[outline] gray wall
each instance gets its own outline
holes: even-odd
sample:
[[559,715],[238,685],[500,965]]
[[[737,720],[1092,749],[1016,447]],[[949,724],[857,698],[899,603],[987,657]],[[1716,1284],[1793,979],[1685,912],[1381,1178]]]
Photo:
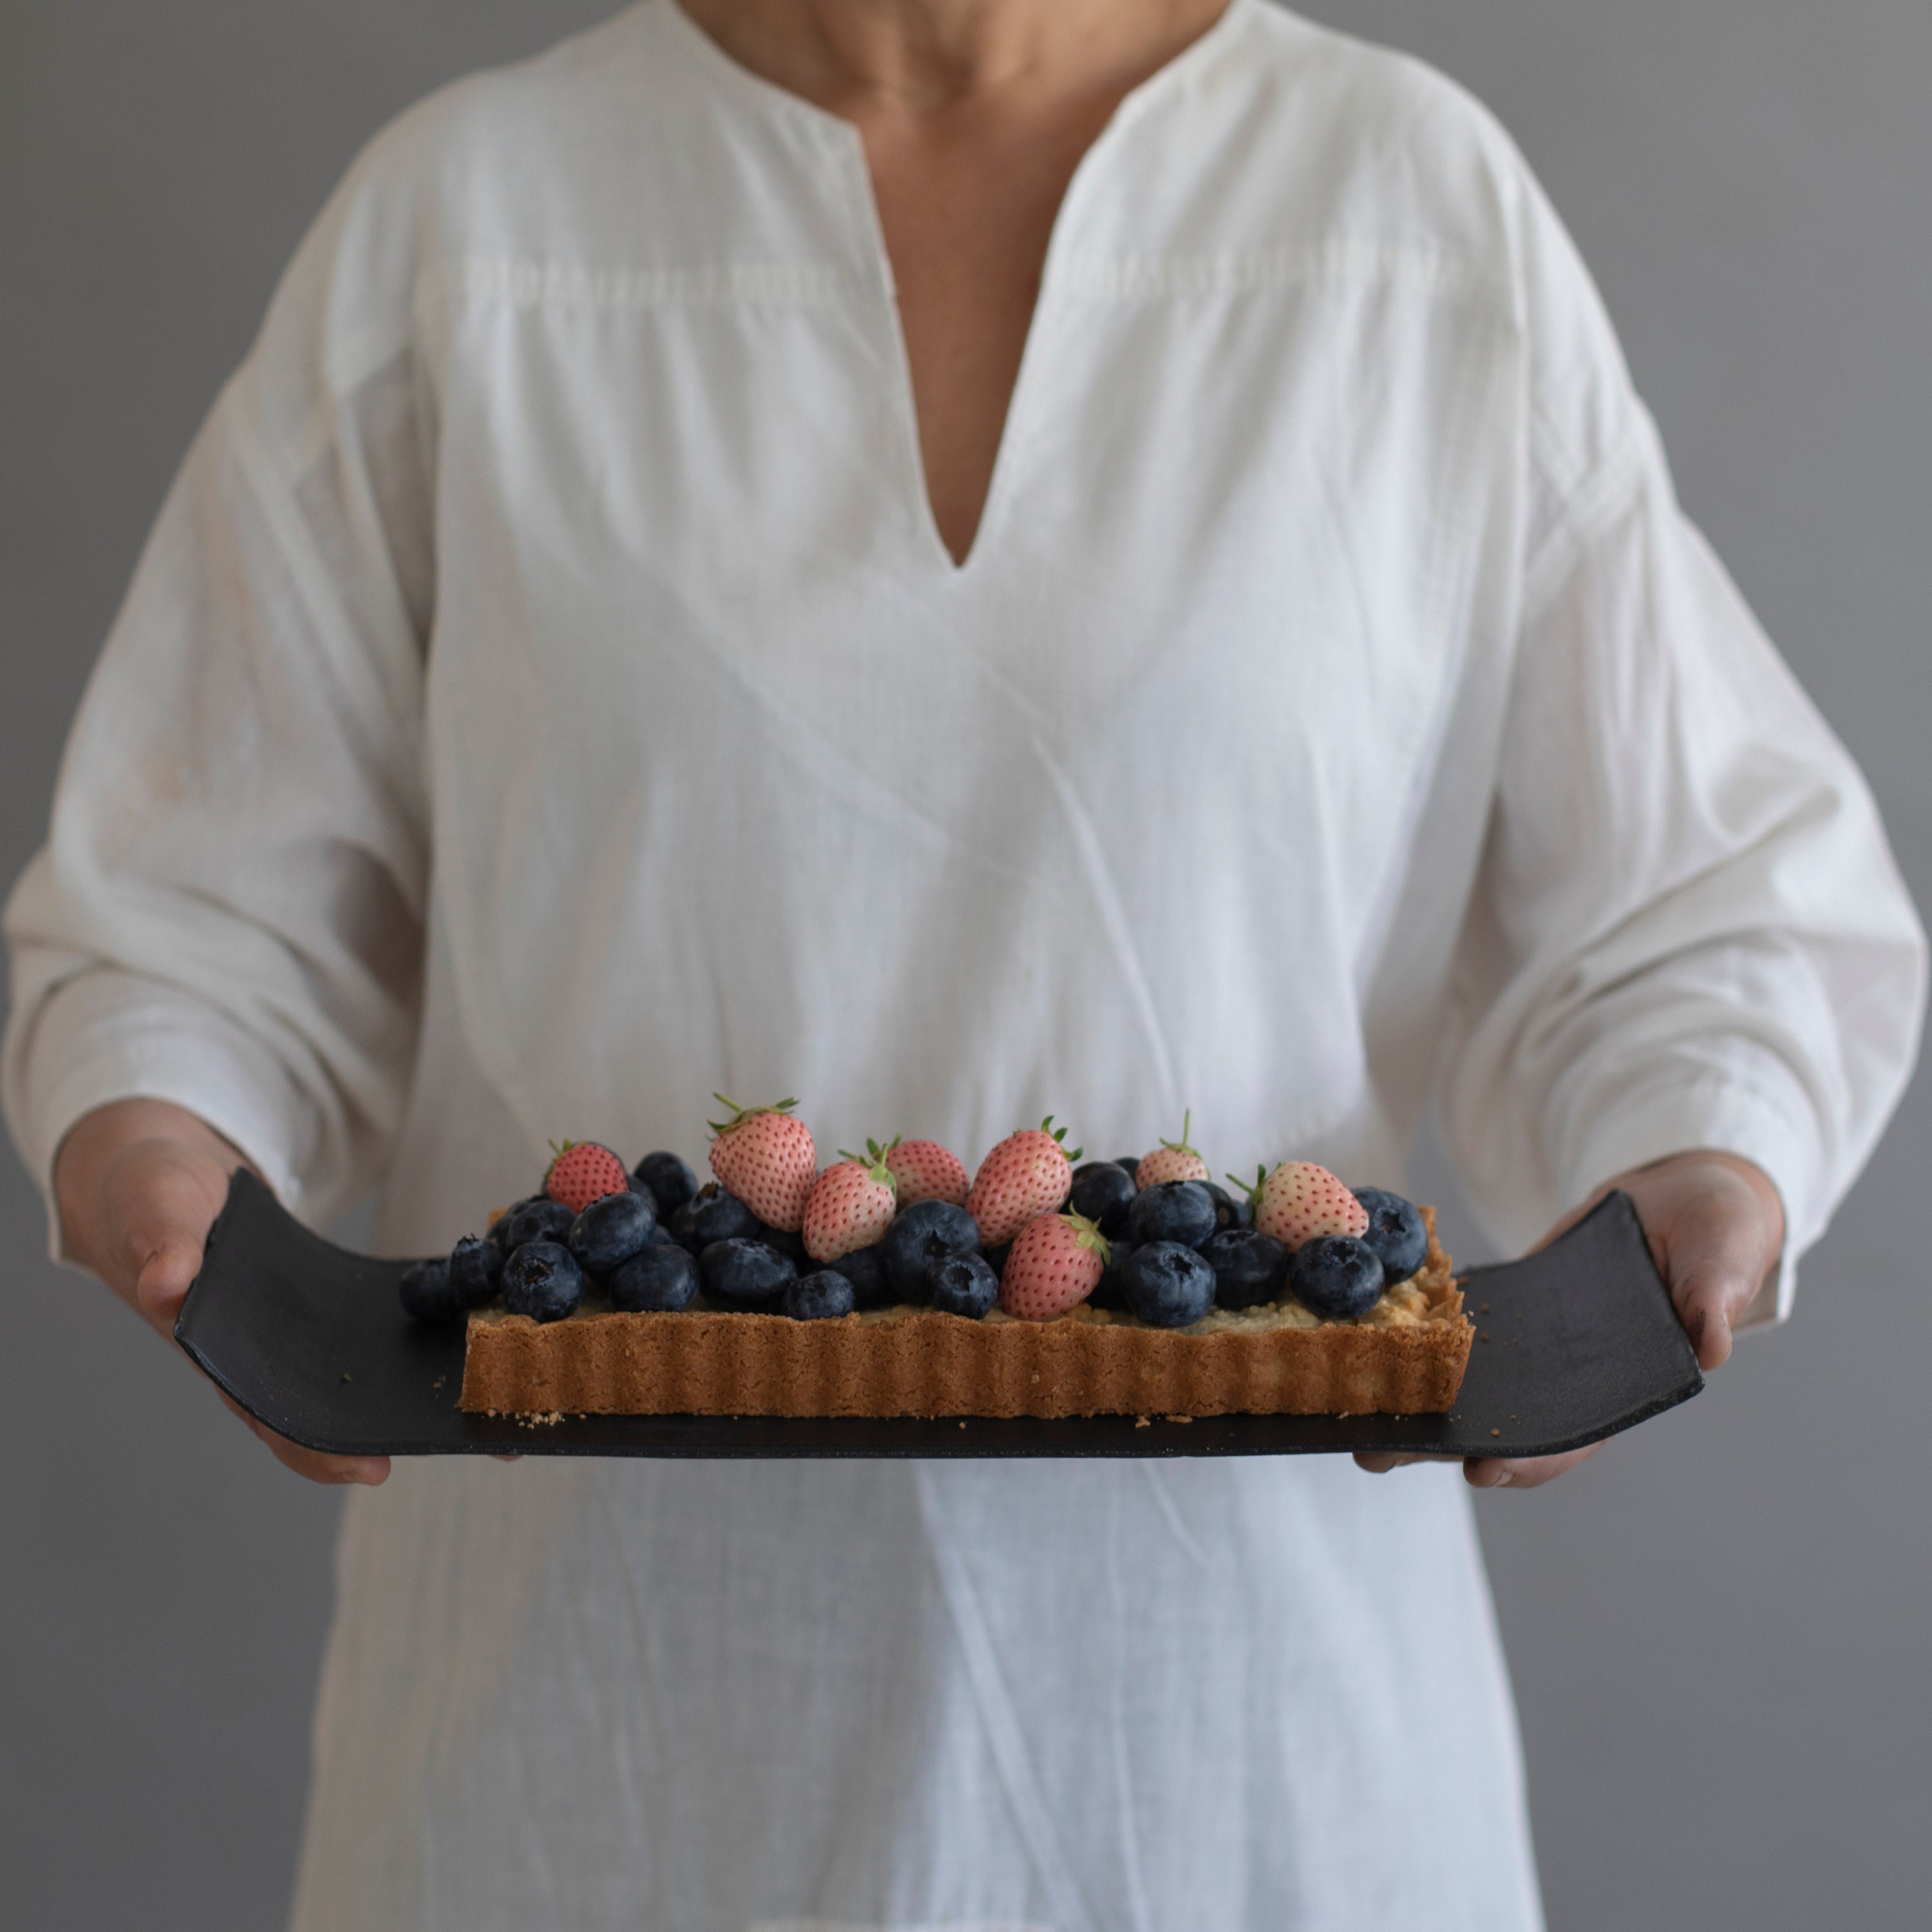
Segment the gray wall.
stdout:
[[[1920,1204],[1932,1126],[1925,1082],[1810,1264],[1791,1328],[1750,1343],[1700,1401],[1628,1438],[1553,1490],[1484,1500],[1480,1515],[1520,1693],[1550,1918],[1558,1930],[1918,1926],[1932,1889],[1925,1607],[1931,1594],[1924,1384],[1932,1353]],[[1553,7],[1526,0],[1324,0],[1324,18],[1420,52],[1472,86],[1516,133],[1593,262],[1674,456],[1683,494],[1875,785],[1920,902],[1932,904],[1932,682],[1922,637],[1932,596],[1932,12],[1922,0],[1643,0]],[[608,10],[595,0],[0,0],[0,875],[11,878],[40,837],[61,735],[171,470],[218,383],[243,350],[278,268],[356,146],[408,100],[459,70],[531,50]],[[0,1396],[0,1922],[10,1927],[265,1928],[280,1922],[293,1856],[337,1500],[287,1478],[106,1292],[44,1262],[39,1208],[17,1166],[0,1160],[0,1220],[8,1254]],[[1418,1185],[1442,1196],[1440,1160],[1424,1150]]]

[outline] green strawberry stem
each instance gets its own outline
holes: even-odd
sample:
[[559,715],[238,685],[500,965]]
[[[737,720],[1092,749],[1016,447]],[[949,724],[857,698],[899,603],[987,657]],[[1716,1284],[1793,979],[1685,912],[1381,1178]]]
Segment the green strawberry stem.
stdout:
[[866,1154],[864,1157],[845,1149],[838,1150],[841,1160],[866,1167],[869,1180],[891,1190],[896,1199],[897,1178],[886,1164],[886,1156],[900,1144],[901,1136],[896,1135],[882,1147],[878,1141],[869,1137],[866,1142]]
[[1198,1151],[1190,1144],[1190,1132],[1191,1126],[1191,1108],[1184,1112],[1183,1134],[1178,1141],[1162,1140],[1160,1144],[1162,1148],[1198,1156]]
[[795,1098],[789,1098],[771,1105],[746,1108],[720,1093],[714,1092],[713,1098],[732,1112],[733,1117],[728,1123],[706,1122],[715,1136],[722,1136],[748,1118],[766,1113],[788,1114],[799,1104]]
[[1251,1210],[1258,1210],[1262,1191],[1269,1172],[1264,1166],[1258,1165],[1256,1178],[1252,1184],[1230,1172],[1226,1176],[1248,1196]]
[[866,1142],[866,1154],[863,1156],[844,1148],[838,1149],[840,1159],[860,1164],[875,1166],[884,1166],[890,1153],[901,1144],[904,1136],[896,1134],[883,1145],[869,1137]]
[[1102,1260],[1104,1267],[1111,1265],[1111,1244],[1101,1233],[1096,1222],[1070,1209],[1061,1217],[1077,1229],[1077,1245],[1096,1252]]

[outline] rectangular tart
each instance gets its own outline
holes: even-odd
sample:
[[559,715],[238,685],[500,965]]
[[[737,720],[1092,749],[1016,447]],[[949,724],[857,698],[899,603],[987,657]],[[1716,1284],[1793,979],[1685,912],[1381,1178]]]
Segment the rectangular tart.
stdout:
[[1433,1213],[1424,1208],[1430,1243],[1424,1267],[1355,1322],[1323,1322],[1292,1300],[1241,1311],[1215,1310],[1186,1330],[1154,1330],[1129,1315],[1082,1306],[1054,1322],[1016,1322],[998,1312],[979,1322],[910,1305],[867,1311],[838,1320],[797,1321],[782,1315],[700,1310],[633,1313],[591,1307],[548,1325],[492,1309],[470,1316],[460,1406],[470,1412],[534,1415],[593,1414],[1047,1418],[1100,1414],[1420,1414],[1448,1412],[1459,1390],[1473,1336],[1450,1261],[1436,1238]]

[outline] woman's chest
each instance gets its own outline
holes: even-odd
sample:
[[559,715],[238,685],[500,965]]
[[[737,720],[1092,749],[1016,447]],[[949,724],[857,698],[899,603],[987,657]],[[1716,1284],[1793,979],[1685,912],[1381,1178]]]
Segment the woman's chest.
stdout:
[[435,688],[447,699],[508,682],[528,700],[520,728],[554,702],[572,704],[574,731],[634,730],[672,663],[700,656],[800,729],[870,758],[896,733],[956,732],[983,748],[1014,730],[1143,755],[1153,744],[1236,766],[1283,804],[1314,774],[1330,806],[1348,803],[1352,773],[1380,787],[1421,748],[1464,650],[1507,621],[1517,442],[1513,372],[1481,314],[1444,307],[1376,274],[1224,273],[1218,286],[1071,257],[1043,291],[1006,422],[977,540],[964,568],[949,556],[929,508],[910,374],[889,298],[829,268],[770,262],[714,272],[523,279],[502,264],[470,269],[442,376]]

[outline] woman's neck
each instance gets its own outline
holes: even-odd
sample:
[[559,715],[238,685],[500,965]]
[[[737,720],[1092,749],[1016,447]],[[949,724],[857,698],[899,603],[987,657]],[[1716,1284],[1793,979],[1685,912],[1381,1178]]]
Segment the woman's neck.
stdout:
[[861,136],[896,292],[928,498],[938,533],[956,562],[963,562],[976,539],[1029,329],[1055,216],[1076,168],[1123,98],[1208,31],[1228,0],[674,0],[740,65],[853,124]]
[[1225,9],[1228,0],[675,0],[692,20],[740,64],[777,86],[832,112],[862,122],[883,117],[925,119],[999,100],[1041,104],[1055,98],[1124,92],[1198,38]]

